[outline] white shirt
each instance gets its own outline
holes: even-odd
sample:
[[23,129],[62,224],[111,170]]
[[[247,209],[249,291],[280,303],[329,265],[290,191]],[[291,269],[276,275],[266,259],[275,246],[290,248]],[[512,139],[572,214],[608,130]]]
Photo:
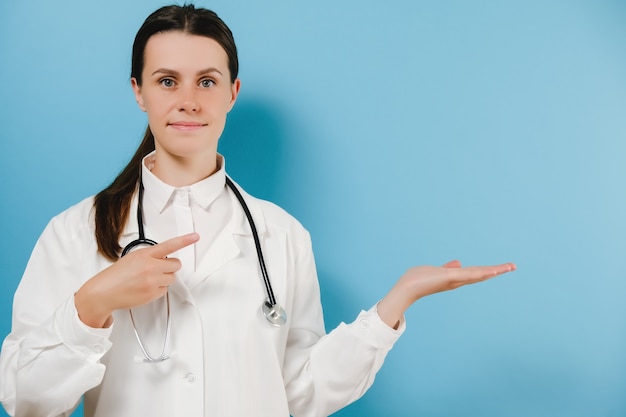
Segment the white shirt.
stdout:
[[[92,329],[82,323],[76,312],[73,295],[84,282],[111,264],[97,252],[93,218],[93,198],[88,198],[52,219],[38,240],[14,298],[12,330],[3,343],[0,359],[0,400],[10,415],[31,417],[69,415],[84,395],[85,417],[185,416],[254,417],[326,416],[359,398],[371,385],[387,353],[404,330],[404,320],[397,331],[382,323],[374,308],[361,312],[352,324],[343,324],[325,335],[318,283],[309,234],[296,220],[274,204],[253,198],[241,190],[255,220],[276,299],[288,313],[286,326],[271,327],[259,309],[266,296],[250,228],[238,201],[225,186],[224,162],[213,176],[189,187],[175,188],[162,183],[143,165],[145,237],[159,241],[195,230],[202,238],[188,253],[177,253],[185,266],[170,290],[172,326],[168,360],[157,364],[145,363],[126,310],[115,311],[113,325],[106,329]],[[165,305],[162,299],[132,310],[144,345],[152,356],[158,356],[163,345],[166,322]],[[120,242],[122,247],[137,238],[136,197]]]

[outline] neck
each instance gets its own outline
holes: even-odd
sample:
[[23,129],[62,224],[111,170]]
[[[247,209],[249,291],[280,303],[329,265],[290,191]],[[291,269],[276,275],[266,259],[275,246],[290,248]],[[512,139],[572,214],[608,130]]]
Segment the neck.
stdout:
[[195,155],[192,157],[182,157],[169,154],[165,152],[156,151],[154,164],[151,170],[158,178],[167,184],[176,187],[181,187],[194,184],[210,176],[219,169],[216,152],[211,152],[207,154]]

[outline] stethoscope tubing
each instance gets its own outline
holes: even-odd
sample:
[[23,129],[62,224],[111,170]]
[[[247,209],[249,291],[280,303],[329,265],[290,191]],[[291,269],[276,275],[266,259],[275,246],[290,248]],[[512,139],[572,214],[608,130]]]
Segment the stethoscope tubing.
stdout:
[[[248,206],[241,193],[230,178],[226,175],[225,179],[227,186],[232,190],[240,204],[245,214],[251,229],[254,241],[261,273],[264,283],[268,300],[269,307],[273,307],[277,305],[276,299],[273,290],[265,262],[257,229],[255,223]],[[155,245],[158,243],[151,239],[146,239],[145,234],[143,220],[143,198],[144,190],[143,183],[140,181],[138,193],[137,218],[139,238],[131,242],[123,249],[121,256],[125,256],[131,250],[137,246],[144,245]]]
[[137,246],[143,245],[147,245],[152,246],[157,245],[157,242],[151,239],[147,239],[145,236],[143,221],[143,198],[144,188],[142,183],[140,183],[138,193],[138,197],[137,214],[136,214],[138,226],[138,232],[139,238],[129,243],[123,250],[121,254],[121,257],[125,256],[130,251]]
[[265,263],[260,241],[256,227],[250,211],[242,195],[229,177],[226,177],[226,183],[233,192],[240,203],[246,215],[248,221],[251,228],[255,245],[260,268],[266,289],[269,303],[271,307],[275,306],[276,302],[275,298]]
[[[287,318],[284,310],[281,306],[277,304],[265,262],[260,241],[255,223],[248,206],[245,201],[242,195],[230,178],[226,176],[225,179],[227,185],[235,195],[245,213],[248,222],[250,226],[255,244],[260,270],[262,275],[266,291],[267,299],[262,306],[262,310],[268,322],[274,326],[281,326],[285,324]],[[131,308],[129,312],[132,326],[137,340],[144,357],[144,362],[155,363],[161,362],[168,359],[167,350],[169,342],[171,327],[171,321],[169,291],[166,294],[166,307],[167,317],[166,332],[162,353],[157,357],[152,357],[147,351],[142,341],[136,326]],[[125,246],[121,254],[122,257],[129,253],[132,249],[138,246],[145,245],[150,246],[157,245],[156,241],[146,238],[144,229],[143,218],[143,199],[144,189],[142,181],[140,179],[138,194],[137,214],[138,232],[138,238]]]

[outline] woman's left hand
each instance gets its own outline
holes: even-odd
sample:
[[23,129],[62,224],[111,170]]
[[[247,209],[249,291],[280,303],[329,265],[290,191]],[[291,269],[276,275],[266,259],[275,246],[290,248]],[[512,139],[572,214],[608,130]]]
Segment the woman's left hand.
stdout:
[[430,266],[419,266],[411,268],[401,277],[390,291],[379,303],[377,309],[380,318],[391,327],[396,328],[406,309],[417,300],[428,295],[457,288],[461,286],[483,281],[508,272],[514,271],[517,267],[512,263],[489,266],[480,266],[462,267],[459,261],[453,260],[440,267]]

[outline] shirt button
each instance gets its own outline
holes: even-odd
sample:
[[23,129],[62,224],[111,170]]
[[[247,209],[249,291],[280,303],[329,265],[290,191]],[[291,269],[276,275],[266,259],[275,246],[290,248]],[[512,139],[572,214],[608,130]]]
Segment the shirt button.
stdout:
[[369,327],[369,323],[368,320],[362,319],[361,321],[360,319],[359,325],[361,328],[366,329]]
[[187,382],[192,383],[195,381],[195,375],[193,373],[189,373],[185,375],[184,379],[188,380],[187,381]]

